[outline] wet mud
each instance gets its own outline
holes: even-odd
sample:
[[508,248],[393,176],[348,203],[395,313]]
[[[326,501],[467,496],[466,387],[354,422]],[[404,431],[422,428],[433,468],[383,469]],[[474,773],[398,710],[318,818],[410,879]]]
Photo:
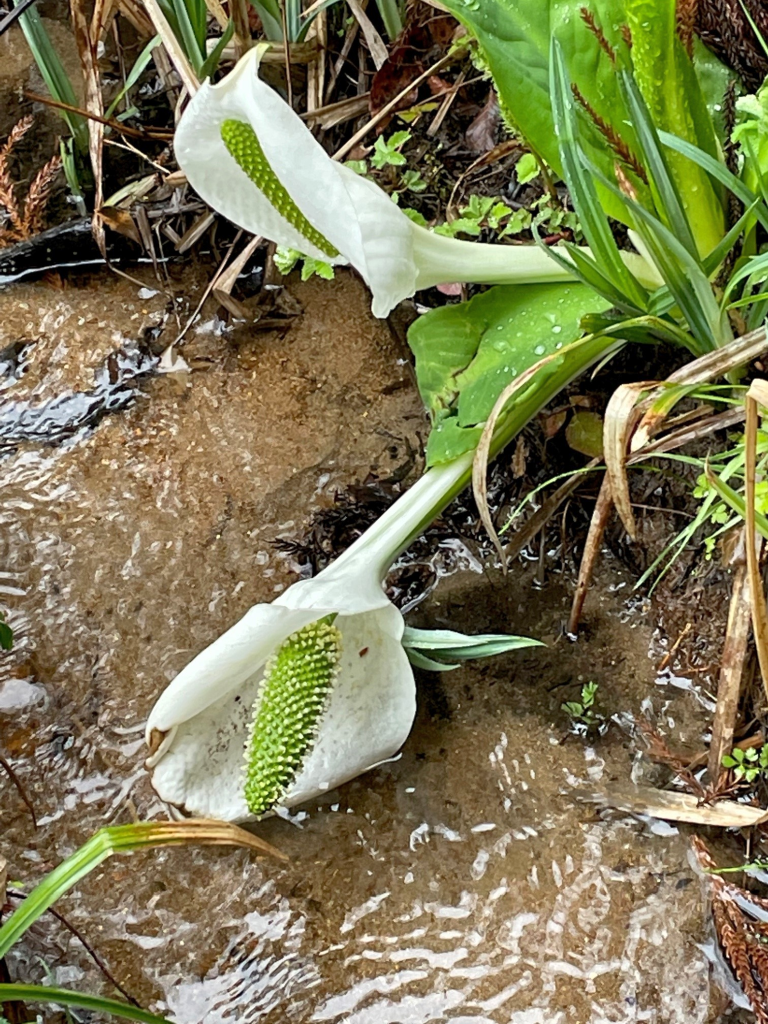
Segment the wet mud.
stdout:
[[[549,645],[443,674],[418,673],[418,719],[400,757],[289,816],[257,825],[258,833],[291,856],[287,866],[257,859],[243,851],[169,850],[109,860],[58,904],[132,996],[182,1024],[197,1022],[424,1024],[445,1021],[502,1024],[709,1024],[726,1019],[701,946],[709,939],[701,886],[688,861],[688,837],[673,827],[600,812],[584,798],[596,788],[643,775],[634,722],[645,711],[676,746],[699,750],[710,714],[704,690],[657,668],[667,642],[647,604],[632,595],[632,580],[608,556],[588,600],[584,634],[576,644],[563,637],[572,581],[521,560],[506,578],[467,549],[464,569],[445,579],[411,615],[413,625],[528,633]],[[303,310],[289,332],[227,331],[207,308],[184,342],[185,371],[148,376],[133,401],[98,422],[81,423],[57,446],[21,437],[0,460],[0,589],[18,644],[0,663],[1,744],[36,808],[38,830],[10,781],[0,773],[1,852],[15,884],[28,888],[103,825],[166,815],[143,771],[143,721],[160,691],[188,660],[258,601],[268,601],[297,578],[293,554],[274,545],[299,539],[313,510],[332,506],[337,488],[394,474],[419,448],[427,426],[403,348],[370,313],[362,284],[342,271],[336,281],[290,285]],[[112,353],[137,346],[145,331],[186,315],[147,275],[147,289],[105,274],[84,280],[80,288],[16,285],[0,292],[0,350],[24,342],[24,370],[3,377],[0,411],[48,404],[62,394],[92,393]],[[14,977],[113,993],[78,941],[58,923],[45,917],[8,959]],[[560,705],[597,681],[599,709],[609,723],[605,736],[573,737]],[[194,308],[206,276],[192,270],[183,287]]]

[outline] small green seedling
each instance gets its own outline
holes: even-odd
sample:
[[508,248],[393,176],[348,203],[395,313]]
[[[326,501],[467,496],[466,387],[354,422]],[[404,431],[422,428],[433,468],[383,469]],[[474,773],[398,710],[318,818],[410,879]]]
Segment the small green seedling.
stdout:
[[380,169],[386,166],[405,166],[406,158],[400,151],[402,147],[411,137],[411,133],[405,129],[394,133],[387,140],[381,135],[376,141],[373,152],[370,157],[371,165],[375,168]]
[[286,247],[277,247],[274,256],[274,263],[280,273],[285,276],[292,271],[301,260],[301,280],[305,281],[315,275],[325,280],[333,280],[335,275],[334,267],[329,263],[306,255],[297,250]]
[[535,157],[531,153],[527,153],[520,158],[515,166],[515,172],[518,183],[522,185],[526,184],[535,179],[540,174],[540,167]]
[[732,769],[736,779],[751,783],[761,777],[768,777],[768,745],[764,745],[759,752],[755,747],[750,747],[745,750],[737,747],[733,748],[730,755],[726,754],[722,758],[722,765],[727,768]]
[[568,715],[575,730],[583,732],[599,726],[604,722],[604,717],[595,710],[596,697],[599,684],[591,681],[582,686],[580,701],[569,701],[562,704],[561,709]]

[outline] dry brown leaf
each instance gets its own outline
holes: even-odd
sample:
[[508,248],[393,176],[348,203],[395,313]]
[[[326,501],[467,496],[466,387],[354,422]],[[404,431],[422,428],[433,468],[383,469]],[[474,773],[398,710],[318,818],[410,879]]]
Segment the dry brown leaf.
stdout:
[[768,700],[768,609],[760,567],[756,527],[756,452],[759,414],[758,403],[768,409],[768,380],[755,380],[750,387],[746,397],[745,458],[746,485],[745,489],[746,507],[746,532],[745,539],[754,636],[765,694]]
[[632,540],[637,540],[636,526],[631,504],[626,466],[630,438],[641,414],[637,406],[639,397],[658,382],[654,381],[645,381],[620,386],[612,395],[606,408],[604,420],[603,444],[606,467],[606,475],[610,485],[613,501],[626,530]]
[[617,810],[646,815],[659,819],[684,822],[716,827],[732,827],[743,828],[752,827],[768,821],[768,810],[729,800],[722,800],[710,805],[700,803],[695,796],[685,793],[659,790],[648,786],[616,785],[603,792],[595,794],[593,799]]
[[713,723],[708,763],[709,777],[715,785],[722,771],[722,757],[732,749],[744,667],[747,656],[752,607],[747,567],[742,563],[734,573],[728,619],[718,682],[717,703]]

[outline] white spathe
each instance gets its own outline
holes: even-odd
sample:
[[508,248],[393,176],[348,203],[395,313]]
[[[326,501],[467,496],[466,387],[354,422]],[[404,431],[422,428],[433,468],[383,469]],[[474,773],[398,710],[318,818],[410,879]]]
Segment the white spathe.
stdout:
[[193,815],[239,822],[253,819],[244,799],[244,754],[253,705],[257,698],[266,661],[289,636],[307,624],[334,613],[343,640],[338,674],[314,742],[298,773],[279,802],[287,808],[324,793],[393,755],[407,738],[415,713],[415,685],[411,666],[401,643],[404,625],[401,613],[388,601],[378,581],[371,574],[360,575],[359,566],[333,566],[313,579],[296,583],[272,603],[253,606],[243,618],[186,666],[162,694],[147,720],[147,742],[152,746],[163,740],[147,762],[155,790],[162,799]]
[[351,779],[396,753],[410,733],[416,709],[415,679],[402,640],[405,621],[383,591],[383,579],[394,559],[468,481],[471,472],[472,452],[447,465],[431,469],[332,564],[313,579],[297,582],[270,604],[254,605],[243,618],[189,663],[164,690],[148,717],[146,737],[150,752],[146,764],[159,797],[189,814],[238,822],[254,820],[244,798],[245,748],[266,662],[291,634],[333,613],[343,641],[338,672],[313,743],[277,807],[290,807],[315,797]]
[[[359,271],[373,293],[373,314],[384,318],[402,299],[412,296],[416,290],[454,281],[485,283],[538,283],[568,279],[569,274],[537,246],[488,245],[443,237],[413,223],[379,186],[329,157],[300,118],[279,95],[258,77],[259,47],[255,47],[215,86],[206,81],[187,105],[175,133],[175,154],[191,185],[210,206],[247,231],[327,262],[352,265]],[[331,260],[280,214],[229,153],[221,137],[221,124],[229,118],[250,124],[275,175],[305,217],[341,254]]]

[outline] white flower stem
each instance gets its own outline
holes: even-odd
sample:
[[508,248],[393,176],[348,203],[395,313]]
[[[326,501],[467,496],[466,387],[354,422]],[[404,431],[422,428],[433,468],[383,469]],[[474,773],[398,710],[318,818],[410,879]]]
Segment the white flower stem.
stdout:
[[[340,556],[324,573],[331,575],[341,568],[346,572],[352,560],[359,562],[361,571],[376,572],[382,582],[397,556],[409,546],[470,482],[474,455],[473,449],[449,463],[431,468]],[[500,420],[491,447],[491,456],[498,454],[545,405],[572,380],[591,365],[623,345],[623,341],[603,337],[588,338],[565,349],[552,361],[543,361],[541,369],[511,401],[509,412]]]
[[[417,271],[417,289],[459,281],[490,284],[543,283],[576,279],[576,274],[570,274],[539,246],[498,243],[491,244],[466,241],[439,235],[418,226],[413,227],[413,250]],[[644,287],[654,290],[662,283],[652,264],[636,253],[622,252],[622,259]],[[560,248],[557,252],[568,260],[567,250]]]

